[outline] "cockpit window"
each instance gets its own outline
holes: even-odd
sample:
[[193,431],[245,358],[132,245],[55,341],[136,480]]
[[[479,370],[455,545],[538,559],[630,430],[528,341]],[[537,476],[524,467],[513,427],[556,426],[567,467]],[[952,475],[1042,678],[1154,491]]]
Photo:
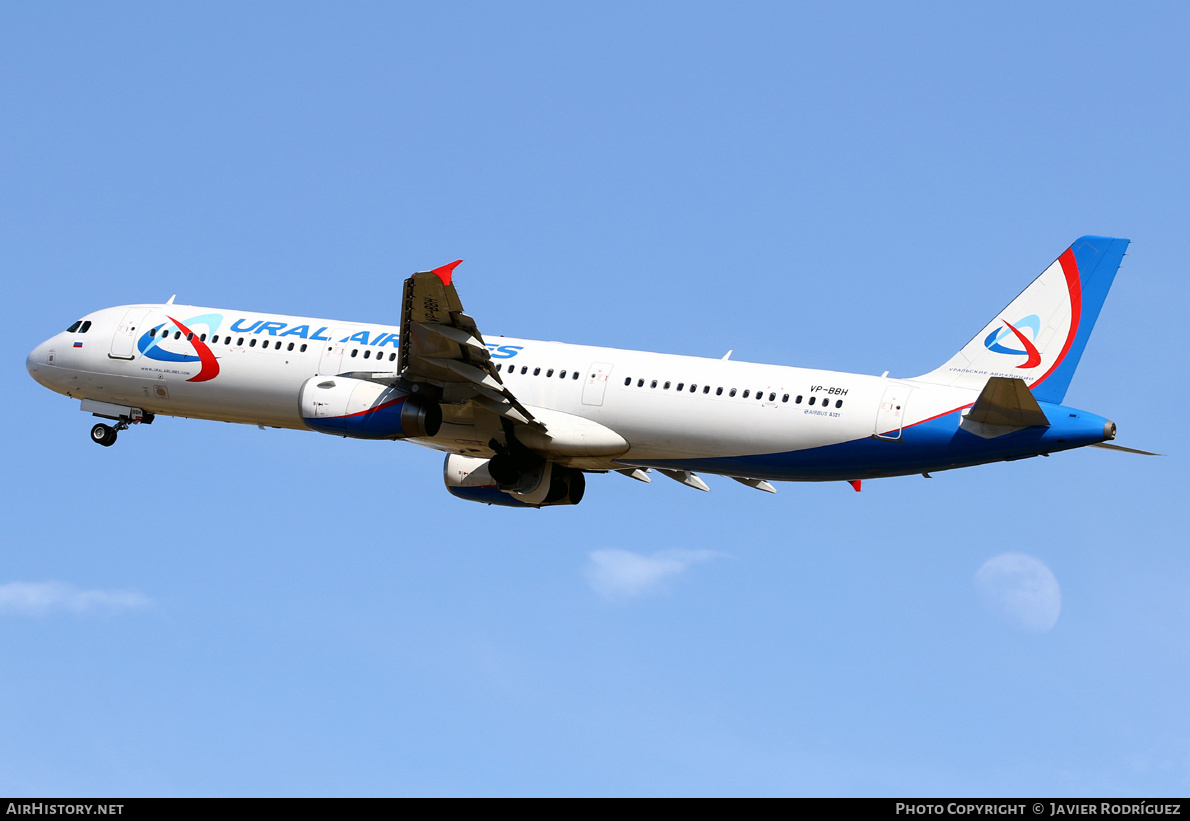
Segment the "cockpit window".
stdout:
[[83,322],[81,328],[79,329],[79,333],[87,333],[91,327],[92,322],[88,320]]
[[66,330],[66,332],[71,333],[76,333],[82,324],[81,320],[70,325]]

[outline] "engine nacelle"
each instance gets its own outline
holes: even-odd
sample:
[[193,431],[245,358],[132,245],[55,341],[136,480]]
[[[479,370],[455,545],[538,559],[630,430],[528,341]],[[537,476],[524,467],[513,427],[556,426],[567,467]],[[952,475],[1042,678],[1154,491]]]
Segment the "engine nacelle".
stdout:
[[[459,498],[482,503],[518,507],[534,507],[579,504],[585,492],[585,476],[581,471],[560,466],[547,461],[540,468],[539,482],[527,492],[507,488],[526,486],[526,479],[533,480],[523,475],[502,477],[513,481],[500,483],[493,478],[489,468],[492,460],[456,454],[446,456],[444,467],[444,481],[449,492]],[[498,464],[497,473],[502,472]]]
[[377,439],[423,438],[436,435],[442,424],[442,411],[437,402],[381,383],[338,376],[315,376],[304,382],[300,394],[300,406],[304,423],[315,431],[352,438]]

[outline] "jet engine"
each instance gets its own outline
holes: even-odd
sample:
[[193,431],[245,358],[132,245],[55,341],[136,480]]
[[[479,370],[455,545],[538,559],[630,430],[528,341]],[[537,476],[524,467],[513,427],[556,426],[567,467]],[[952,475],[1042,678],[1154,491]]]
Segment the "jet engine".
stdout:
[[449,492],[459,498],[483,503],[519,507],[533,507],[579,504],[585,492],[585,477],[582,471],[543,460],[538,464],[519,464],[503,454],[487,459],[449,453],[444,462],[444,481]]
[[305,381],[300,392],[300,406],[304,423],[315,431],[352,438],[377,439],[425,438],[436,435],[442,424],[442,412],[438,402],[387,384],[340,376],[315,376]]

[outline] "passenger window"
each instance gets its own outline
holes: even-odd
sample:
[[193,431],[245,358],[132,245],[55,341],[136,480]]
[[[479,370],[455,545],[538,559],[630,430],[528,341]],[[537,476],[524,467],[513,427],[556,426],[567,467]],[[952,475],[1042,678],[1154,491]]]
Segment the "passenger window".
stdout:
[[546,374],[547,378],[551,378],[552,377],[554,373],[554,369],[550,368],[552,369],[548,369]]
[[244,342],[244,338],[240,337],[237,342],[237,346],[243,346]]
[[742,394],[742,398],[749,398],[750,392],[750,390],[746,389],[745,389]]
[[790,397],[789,394],[784,394],[782,400],[783,403],[788,403]]
[[579,373],[580,372],[576,371],[572,373],[572,379],[576,381],[579,377]]
[[366,350],[365,349],[363,358],[365,359],[369,359],[371,351],[370,350]]
[[84,334],[88,332],[91,328],[92,322],[88,320],[83,322],[79,332]]
[[526,374],[528,369],[527,366],[522,366],[520,372],[522,375]]
[[624,386],[630,386],[631,382],[631,378],[625,378],[624,382]]
[[535,376],[540,375],[541,370],[540,367],[535,367],[533,371],[533,375]]
[[771,392],[769,395],[769,401],[774,401],[776,397],[776,394]]
[[204,333],[205,334],[200,334],[200,341],[205,342],[206,340],[206,334]]
[[835,408],[841,408],[842,404],[842,400],[836,400]]
[[82,321],[80,320],[72,324],[67,328],[66,332],[71,333],[76,333],[82,325]]
[[663,388],[664,390],[668,390],[672,384],[668,381],[667,380],[664,384]]
[[799,395],[795,398],[795,404],[801,404],[803,400],[803,396]]
[[710,391],[710,387],[711,386],[707,385],[703,387],[703,391],[704,395],[708,395]]
[[353,359],[354,358],[356,357],[358,353],[358,349],[352,349],[350,355]]
[[678,382],[676,390],[680,392],[685,389],[684,388],[684,383]]
[[289,351],[293,351],[295,346],[294,343],[290,342],[287,346],[286,350]]
[[808,404],[812,406],[814,405],[816,401],[816,397],[812,396],[808,399]]
[[502,363],[497,363],[496,366],[496,370],[498,373],[502,371]]
[[643,387],[644,383],[644,379],[638,379],[637,382],[637,387]]
[[[258,339],[254,338],[249,342],[249,347],[255,347],[257,340]],[[354,356],[354,351],[353,354]]]
[[176,340],[180,339],[181,335],[181,331],[176,331],[174,334],[174,339]]
[[[394,352],[389,354],[389,361],[394,361],[396,357],[396,353]],[[303,348],[304,350],[304,345]]]
[[658,384],[657,380],[652,380],[650,387],[653,389],[657,388]]
[[567,374],[567,370],[561,370],[559,374],[559,378],[561,379],[565,379]]
[[[156,336],[157,329],[155,328],[154,328],[150,330],[149,335],[152,338]],[[72,332],[69,328],[67,332]]]
[[725,390],[721,387],[716,388],[716,396],[720,396],[723,394],[723,390]]
[[299,351],[304,353],[307,349],[307,344],[303,342],[300,347]]
[[736,395],[737,389],[733,388],[731,388],[729,393],[729,397],[735,397]]
[[274,347],[276,350],[280,350],[282,346],[282,345],[281,341],[276,341]]

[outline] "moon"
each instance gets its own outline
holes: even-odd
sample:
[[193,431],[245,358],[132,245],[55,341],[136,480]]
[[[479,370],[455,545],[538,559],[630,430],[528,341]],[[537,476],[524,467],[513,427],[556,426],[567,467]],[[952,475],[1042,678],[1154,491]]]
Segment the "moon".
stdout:
[[1054,574],[1043,562],[1029,555],[1020,553],[1004,553],[990,559],[984,563],[975,576],[974,581],[984,604],[990,611],[1021,630],[1037,633],[1046,632],[1054,627],[1059,617],[1061,608],[1061,591]]

